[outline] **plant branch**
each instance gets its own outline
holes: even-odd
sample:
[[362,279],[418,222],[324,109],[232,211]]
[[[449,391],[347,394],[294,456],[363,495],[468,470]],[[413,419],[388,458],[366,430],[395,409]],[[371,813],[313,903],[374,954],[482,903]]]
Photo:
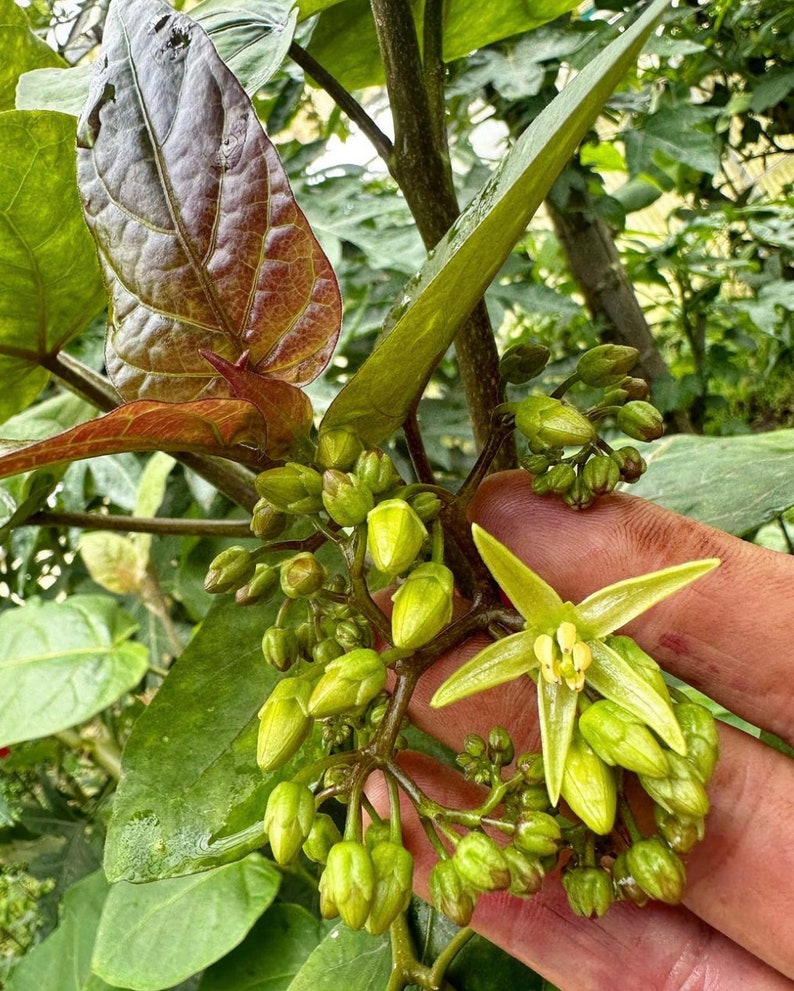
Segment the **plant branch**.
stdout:
[[303,48],[293,41],[288,50],[289,56],[331,96],[334,101],[353,123],[357,124],[360,129],[370,141],[380,157],[388,164],[391,160],[394,148],[391,141],[347,90],[318,62]]

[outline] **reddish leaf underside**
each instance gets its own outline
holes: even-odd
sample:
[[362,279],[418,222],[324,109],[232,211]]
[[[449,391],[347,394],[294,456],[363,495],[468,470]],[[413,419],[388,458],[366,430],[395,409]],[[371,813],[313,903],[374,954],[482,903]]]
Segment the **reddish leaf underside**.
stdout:
[[6,477],[52,464],[123,452],[156,450],[210,454],[254,462],[253,448],[262,448],[265,428],[260,412],[248,402],[241,399],[209,399],[187,403],[166,403],[148,400],[141,400],[124,405],[98,418],[76,426],[54,437],[29,445],[0,457],[0,477]]
[[341,301],[334,273],[293,196],[283,168],[246,95],[199,26],[159,0],[113,0],[106,24],[102,52],[78,129],[78,174],[86,217],[98,246],[111,303],[105,361],[111,378],[124,399],[148,398],[174,402],[235,394],[229,380],[199,353],[210,352],[233,364],[249,352],[248,372],[300,386],[314,379],[330,360],[341,323]]

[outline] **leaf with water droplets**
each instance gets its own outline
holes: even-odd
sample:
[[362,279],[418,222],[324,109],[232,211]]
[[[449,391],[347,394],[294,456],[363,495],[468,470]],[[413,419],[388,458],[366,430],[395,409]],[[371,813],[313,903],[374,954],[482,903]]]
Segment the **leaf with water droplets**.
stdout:
[[[177,402],[240,394],[206,354],[243,367],[257,378],[263,416],[280,403],[284,382],[296,388],[313,380],[329,361],[339,331],[341,308],[338,286],[329,263],[295,201],[282,166],[243,89],[218,56],[203,29],[159,0],[114,0],[107,19],[103,49],[78,128],[78,174],[86,217],[97,242],[111,301],[106,361],[110,376],[124,399],[146,398]],[[293,440],[278,429],[268,439],[268,453],[282,455]]]

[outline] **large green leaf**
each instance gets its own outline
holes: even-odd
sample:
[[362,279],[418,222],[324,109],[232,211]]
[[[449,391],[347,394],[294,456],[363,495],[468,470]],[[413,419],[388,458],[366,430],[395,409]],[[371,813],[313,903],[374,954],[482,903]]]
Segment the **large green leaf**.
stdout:
[[321,941],[328,929],[328,924],[318,919],[300,906],[292,904],[274,904],[260,919],[243,942],[229,954],[205,972],[196,991],[285,991],[308,957]]
[[83,330],[106,302],[93,242],[85,226],[76,189],[74,145],[76,124],[71,117],[47,111],[11,111],[0,114],[0,243],[0,377],[14,386],[0,391],[0,421],[27,407],[36,397],[49,378],[39,361],[52,355]]
[[635,494],[695,519],[736,535],[746,535],[794,506],[794,428],[765,433],[723,438],[680,435],[662,440],[649,447],[649,470],[631,490]]
[[257,712],[280,675],[262,661],[261,636],[274,619],[274,609],[242,608],[225,599],[216,603],[148,708],[136,722],[124,753],[121,780],[116,797],[106,845],[105,868],[110,879],[140,881],[191,873],[234,860],[264,844],[262,821],[268,793],[281,777],[291,777],[307,753],[315,752],[310,742],[277,774],[266,778],[256,765]]
[[384,991],[388,983],[392,961],[390,943],[388,936],[373,937],[364,931],[353,931],[341,923],[317,947],[289,985],[288,991],[317,991],[321,988],[343,988],[347,991]]
[[51,935],[27,954],[19,964],[7,986],[7,991],[104,991],[110,986],[91,972],[91,960],[97,928],[108,891],[108,884],[101,871],[97,871],[71,887],[63,899],[60,924]]
[[668,0],[656,0],[649,10],[580,73],[519,138],[496,172],[472,201],[410,284],[396,311],[390,333],[339,394],[324,417],[324,427],[352,424],[368,444],[377,444],[400,426],[415,396],[516,243],[559,172],[629,66],[633,64],[647,36],[665,8]]
[[0,613],[0,747],[48,735],[84,721],[111,704],[140,681],[147,669],[147,652],[143,646],[128,641],[135,627],[114,599],[102,596],[76,595],[63,602],[30,600],[23,606]]
[[12,0],[0,0],[0,51],[2,55],[0,62],[0,111],[14,109],[14,95],[18,77],[24,72],[44,66],[61,66],[65,63],[48,45],[31,32],[25,12]]
[[[347,0],[338,4],[301,3],[301,16],[326,8],[319,19],[309,46],[310,53],[346,88],[358,89],[383,83],[384,79],[377,38],[369,0]],[[469,0],[448,0],[443,7],[443,57],[448,62],[460,58],[477,49],[501,39],[533,29],[558,17],[576,7],[580,0],[501,0],[497,3],[472,4]],[[424,17],[424,0],[412,0],[411,5],[416,23],[418,37],[422,36]]]
[[158,991],[172,986],[214,962],[239,944],[276,895],[282,875],[273,864],[254,852],[243,860],[198,875],[160,880],[145,884],[118,883],[111,886],[98,928],[92,962],[94,972],[109,983],[139,991]]

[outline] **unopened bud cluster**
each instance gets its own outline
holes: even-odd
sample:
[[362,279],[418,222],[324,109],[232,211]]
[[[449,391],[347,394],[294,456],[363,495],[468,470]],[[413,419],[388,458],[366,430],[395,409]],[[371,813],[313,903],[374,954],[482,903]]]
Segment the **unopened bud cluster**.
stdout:
[[[660,438],[664,429],[660,412],[647,401],[649,391],[645,382],[629,375],[639,355],[635,348],[606,344],[589,349],[579,360],[574,374],[552,395],[531,395],[511,406],[516,428],[527,440],[528,451],[521,464],[533,477],[533,489],[539,494],[559,494],[572,508],[585,509],[599,496],[611,492],[619,482],[635,483],[645,471],[646,464],[639,451],[632,445],[614,447],[599,435],[599,427],[608,423],[631,440],[646,442]],[[539,373],[548,359],[548,351],[544,360],[539,345],[519,345],[506,353],[502,360],[503,376],[509,382],[517,381],[520,367],[533,372],[522,381]],[[582,411],[561,396],[577,382],[602,392],[602,399]]]

